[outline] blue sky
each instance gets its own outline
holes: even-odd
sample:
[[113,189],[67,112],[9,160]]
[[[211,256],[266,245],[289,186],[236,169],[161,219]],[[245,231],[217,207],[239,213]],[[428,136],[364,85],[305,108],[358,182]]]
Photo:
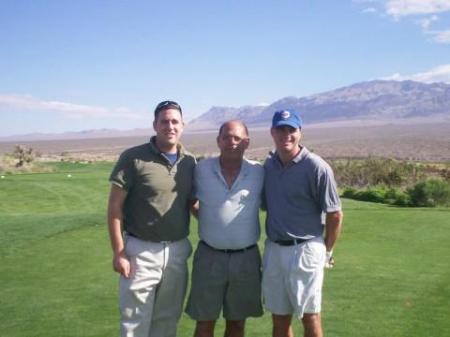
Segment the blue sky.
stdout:
[[450,0],[390,0],[228,1],[189,1],[37,0],[33,1],[1,0],[0,8],[0,136],[38,132],[49,133],[104,128],[126,129],[151,126],[153,108],[160,100],[173,99],[182,105],[187,121],[215,106],[234,106],[267,104],[286,96],[306,96],[363,81],[383,78],[396,79],[411,79],[427,82],[450,82]]

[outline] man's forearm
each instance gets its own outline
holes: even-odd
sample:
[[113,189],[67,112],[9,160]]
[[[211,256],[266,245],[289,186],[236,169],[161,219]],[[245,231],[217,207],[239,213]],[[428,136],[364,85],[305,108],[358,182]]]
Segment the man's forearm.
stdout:
[[108,227],[112,250],[115,256],[116,255],[124,251],[124,244],[122,236],[122,226],[123,212],[122,210],[124,201],[127,194],[125,191],[116,186],[112,185],[111,190],[108,207]]
[[326,249],[328,252],[332,251],[338,238],[339,238],[341,232],[342,226],[343,213],[340,211],[336,211],[338,212],[326,213],[326,224],[325,241]]
[[124,244],[122,235],[121,220],[118,218],[113,218],[109,220],[109,232],[112,250],[114,255],[120,254],[124,249]]
[[196,200],[191,200],[189,205],[191,214],[197,219],[198,219],[199,207],[199,201],[195,199]]

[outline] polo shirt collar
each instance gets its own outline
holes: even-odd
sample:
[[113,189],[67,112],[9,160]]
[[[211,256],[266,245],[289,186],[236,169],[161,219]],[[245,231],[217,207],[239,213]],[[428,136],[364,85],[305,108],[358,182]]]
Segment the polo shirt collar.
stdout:
[[[248,175],[249,169],[249,163],[248,163],[246,158],[244,157],[242,161],[241,167],[238,175],[235,180],[233,184],[233,186],[241,179],[247,175]],[[217,176],[222,180],[225,185],[227,185],[223,176],[222,171],[220,164],[220,156],[219,156],[215,158],[214,163],[214,171]]]
[[[163,154],[162,153],[156,145],[156,136],[152,136],[150,139],[149,144],[150,150],[154,153],[159,155]],[[178,143],[177,146],[177,151],[179,155],[179,157],[183,156],[185,152],[185,150],[184,146],[180,143]]]
[[297,155],[297,156],[292,159],[293,162],[296,163],[300,162],[302,160],[309,154],[309,150],[304,146],[303,145],[300,151]]
[[[296,164],[300,162],[302,160],[307,157],[310,152],[305,146],[302,146],[301,150],[300,151],[291,161],[292,163]],[[277,151],[276,150],[271,153],[271,158],[276,162],[281,165],[281,160],[279,156]]]

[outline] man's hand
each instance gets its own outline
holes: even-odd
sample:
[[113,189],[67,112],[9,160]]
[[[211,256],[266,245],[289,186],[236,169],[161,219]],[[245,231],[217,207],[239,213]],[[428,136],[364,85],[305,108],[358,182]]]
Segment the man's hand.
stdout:
[[129,260],[122,251],[121,253],[114,255],[113,262],[113,269],[118,273],[127,278],[129,278],[131,273],[131,265]]
[[335,261],[332,255],[333,253],[332,251],[328,251],[326,252],[325,269],[330,269],[334,267],[335,263]]

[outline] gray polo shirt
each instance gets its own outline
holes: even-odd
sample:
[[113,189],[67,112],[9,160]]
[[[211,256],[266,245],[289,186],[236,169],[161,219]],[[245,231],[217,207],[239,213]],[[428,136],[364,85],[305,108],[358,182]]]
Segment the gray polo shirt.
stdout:
[[219,249],[240,249],[254,244],[258,241],[260,234],[259,209],[260,208],[264,178],[264,168],[259,162],[244,159],[238,176],[231,187],[229,188],[222,174],[219,159],[219,157],[201,160],[195,169],[194,182],[197,197],[200,203],[199,214],[199,237],[212,247]]
[[159,150],[154,144],[154,137],[151,142],[131,148],[122,153],[111,174],[110,179],[111,183],[116,185],[128,192],[123,208],[123,229],[140,239],[157,242],[164,241],[175,241],[185,238],[189,233],[189,200],[192,196],[192,183],[195,164],[195,159],[191,154],[187,153],[180,144],[178,148],[178,158],[173,165]]
[[266,230],[269,239],[273,241],[297,238],[307,239],[322,236],[324,228],[323,214],[340,210],[341,204],[332,170],[328,164],[320,157],[310,152],[307,148],[303,147],[299,154],[284,168],[276,152],[271,154],[264,164],[265,172],[265,200],[267,209]]

